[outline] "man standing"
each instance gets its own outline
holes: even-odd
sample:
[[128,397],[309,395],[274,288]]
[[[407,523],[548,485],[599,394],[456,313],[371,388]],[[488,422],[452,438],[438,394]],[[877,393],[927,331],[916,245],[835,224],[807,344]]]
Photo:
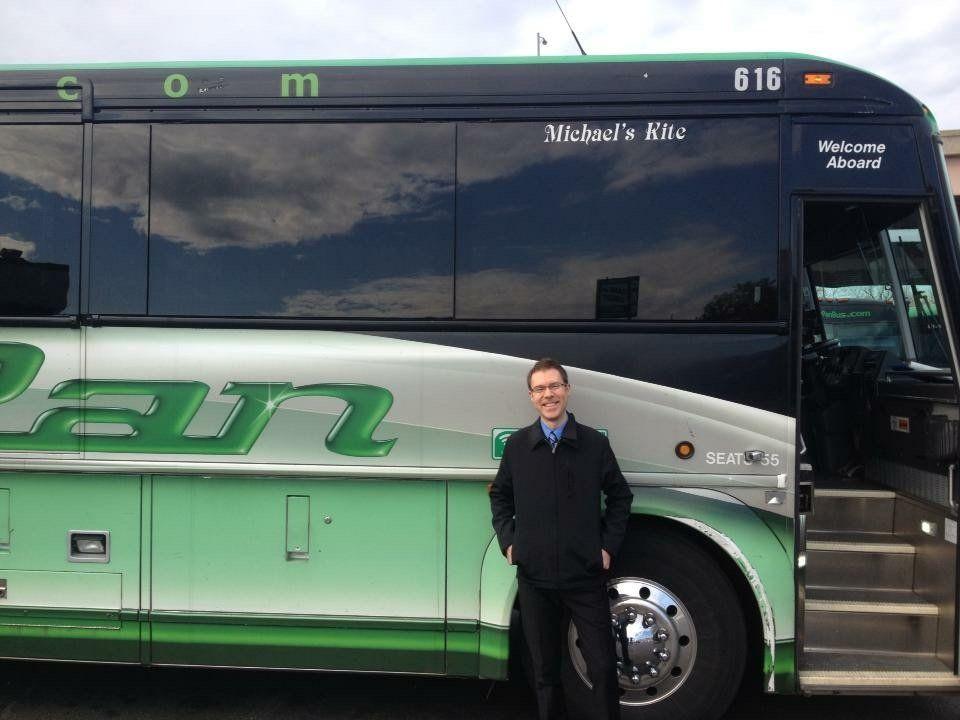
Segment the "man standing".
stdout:
[[[530,398],[540,418],[512,435],[506,443],[499,470],[490,492],[493,523],[500,546],[509,563],[517,565],[520,608],[524,636],[531,652],[540,720],[555,720],[566,716],[561,679],[561,657],[568,618],[575,623],[592,685],[591,717],[606,720],[619,717],[619,698],[609,604],[605,587],[606,573],[625,535],[632,496],[605,435],[578,422],[566,410],[570,389],[566,371],[557,361],[547,358],[537,361],[526,376]],[[605,506],[601,512],[601,495],[605,495]]]

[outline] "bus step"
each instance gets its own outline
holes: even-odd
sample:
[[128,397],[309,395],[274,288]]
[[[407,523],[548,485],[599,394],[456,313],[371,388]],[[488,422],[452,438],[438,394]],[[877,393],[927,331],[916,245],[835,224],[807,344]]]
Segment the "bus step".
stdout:
[[800,689],[809,694],[841,692],[856,692],[866,694],[936,692],[957,692],[960,688],[960,678],[948,671],[934,672],[867,671],[855,672],[843,670],[835,671],[800,671]]
[[807,516],[807,531],[831,531],[840,530],[860,532],[892,533],[893,527],[895,492],[886,490],[853,486],[849,488],[815,488],[813,513]]
[[900,693],[949,691],[956,692],[960,687],[960,680],[943,662],[932,655],[834,653],[808,650],[805,654],[799,676],[802,691],[808,693],[852,692],[875,693]]
[[847,533],[815,531],[807,534],[806,545],[807,561],[805,575],[807,585],[824,587],[890,589],[911,590],[914,582],[915,546],[891,534],[879,533]]
[[935,604],[926,602],[908,590],[867,590],[830,587],[826,588],[807,586],[804,618],[805,630],[805,648],[837,651],[930,654],[936,649],[938,618],[938,609]]

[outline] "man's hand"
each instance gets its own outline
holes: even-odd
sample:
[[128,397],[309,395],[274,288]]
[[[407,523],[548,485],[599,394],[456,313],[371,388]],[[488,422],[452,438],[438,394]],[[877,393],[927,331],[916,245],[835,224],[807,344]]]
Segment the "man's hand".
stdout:
[[513,565],[512,554],[512,545],[509,545],[506,551],[506,558],[509,565]]
[[604,571],[609,570],[611,563],[611,557],[609,553],[605,549],[601,549],[602,565]]

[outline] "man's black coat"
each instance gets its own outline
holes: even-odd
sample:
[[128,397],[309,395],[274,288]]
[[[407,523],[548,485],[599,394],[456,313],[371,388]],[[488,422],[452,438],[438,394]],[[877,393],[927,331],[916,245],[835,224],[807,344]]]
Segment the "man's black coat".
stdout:
[[[544,436],[539,420],[515,433],[508,439],[497,475],[490,492],[493,523],[502,553],[512,544],[512,558],[522,579],[538,587],[568,589],[595,585],[603,575],[601,548],[615,556],[626,533],[632,494],[620,470],[607,438],[593,428],[577,423],[573,415],[568,413],[568,422],[554,452]],[[605,508],[601,508],[601,494],[606,495]]]

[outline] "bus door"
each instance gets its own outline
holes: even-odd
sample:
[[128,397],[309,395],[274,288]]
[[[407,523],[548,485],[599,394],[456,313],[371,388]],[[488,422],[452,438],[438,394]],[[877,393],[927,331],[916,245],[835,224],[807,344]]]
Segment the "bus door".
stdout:
[[0,262],[0,649],[1,656],[83,660],[134,661],[138,659],[139,526],[140,482],[125,486],[108,476],[78,474],[83,447],[77,430],[82,410],[81,250],[84,233],[84,149],[90,126],[83,123],[80,88],[0,88]]
[[[806,199],[802,205],[802,340],[800,425],[805,451],[799,461],[814,489],[813,511],[805,517],[805,580],[803,584],[801,684],[807,691],[868,690],[914,687],[923,673],[930,689],[956,686],[957,528],[955,481],[960,443],[960,420],[949,314],[958,311],[944,304],[927,205],[919,200]],[[881,680],[883,669],[895,673]]]

